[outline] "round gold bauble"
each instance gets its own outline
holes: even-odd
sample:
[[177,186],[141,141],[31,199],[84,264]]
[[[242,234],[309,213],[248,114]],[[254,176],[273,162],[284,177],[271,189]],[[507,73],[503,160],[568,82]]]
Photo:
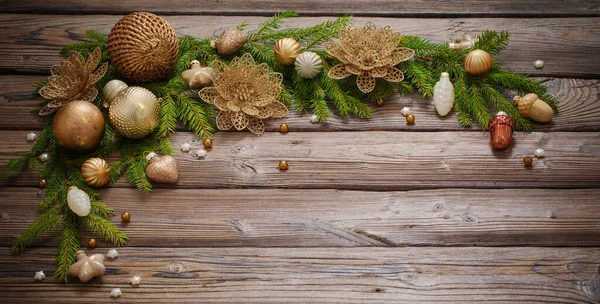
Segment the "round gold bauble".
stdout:
[[525,156],[523,159],[524,166],[527,167],[531,167],[533,163],[533,158],[530,156]]
[[105,128],[105,120],[100,110],[93,104],[87,101],[72,101],[62,106],[53,119],[52,130],[55,137],[60,147],[69,150],[77,152],[89,152],[98,146],[104,136]]
[[299,43],[295,40],[291,38],[283,38],[278,40],[274,48],[274,55],[277,61],[282,65],[290,65],[294,64],[296,59],[301,52],[301,47]]
[[92,249],[96,248],[97,244],[97,241],[96,240],[92,238],[93,239],[89,239],[87,243],[87,247],[91,249]]
[[135,139],[145,137],[155,129],[158,124],[160,117],[160,103],[161,99],[157,99],[155,95],[150,91],[141,87],[128,87],[120,92],[115,98],[109,101],[109,118],[111,123],[119,133],[126,137]]
[[121,214],[121,218],[123,222],[129,222],[131,218],[131,216],[129,212],[124,212]]
[[280,161],[278,166],[279,168],[279,170],[286,171],[284,170],[288,170],[289,166],[287,162],[288,161],[283,160],[281,161]]
[[47,184],[47,181],[45,179],[41,179],[39,182],[39,188],[45,188]]
[[465,70],[470,74],[475,76],[483,74],[489,72],[492,66],[492,59],[491,55],[487,52],[479,49],[477,49],[468,53],[465,58],[464,63]]
[[126,78],[141,83],[164,79],[169,71],[173,66],[178,55],[178,40],[175,31],[165,19],[151,13],[143,12],[134,12],[122,18],[112,29],[108,37],[107,50],[111,61],[121,75]]
[[407,124],[414,124],[415,120],[415,116],[412,114],[410,114],[406,116],[406,120]]
[[215,40],[215,47],[217,48],[217,52],[222,56],[229,56],[234,54],[238,52],[241,47],[247,42],[247,38],[245,34],[238,30],[234,29],[230,29],[223,31],[219,38]]
[[285,124],[281,124],[280,127],[280,132],[282,133],[286,133],[290,130],[289,129],[288,125],[284,123]]
[[85,182],[89,185],[93,187],[101,187],[107,184],[110,179],[110,168],[104,159],[98,158],[91,158],[84,162],[81,169],[81,174]]
[[213,143],[212,139],[208,138],[203,141],[203,143],[204,147],[208,149],[212,148]]

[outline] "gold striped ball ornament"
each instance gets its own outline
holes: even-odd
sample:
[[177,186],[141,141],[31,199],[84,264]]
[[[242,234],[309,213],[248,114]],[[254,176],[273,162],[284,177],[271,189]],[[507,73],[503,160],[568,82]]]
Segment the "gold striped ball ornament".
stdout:
[[300,55],[301,51],[301,47],[299,43],[295,40],[291,38],[283,38],[278,40],[274,48],[274,55],[277,61],[282,65],[291,65],[295,63],[296,58]]
[[89,185],[93,187],[101,187],[105,185],[109,182],[110,178],[110,168],[105,160],[100,158],[91,158],[84,162],[81,169],[81,174],[85,182]]
[[474,76],[482,75],[490,71],[492,66],[492,59],[491,55],[487,52],[480,49],[475,49],[467,54],[464,61],[464,67],[467,72],[468,73]]
[[160,80],[165,78],[169,70],[173,67],[178,55],[178,40],[175,31],[165,19],[148,12],[134,12],[124,17],[116,23],[109,35],[107,45],[107,50],[111,61],[118,71],[123,77],[136,82],[142,83]]

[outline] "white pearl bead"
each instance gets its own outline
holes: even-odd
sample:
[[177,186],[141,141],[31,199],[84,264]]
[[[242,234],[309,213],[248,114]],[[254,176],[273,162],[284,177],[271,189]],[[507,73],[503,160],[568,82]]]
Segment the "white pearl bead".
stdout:
[[28,133],[26,139],[27,137],[27,141],[32,142],[35,140],[37,136],[36,134],[37,133],[32,132]]
[[534,67],[537,69],[542,69],[544,66],[544,61],[540,60],[536,60],[534,63]]
[[545,151],[543,149],[539,148],[534,151],[534,155],[538,158],[542,158],[545,157]]

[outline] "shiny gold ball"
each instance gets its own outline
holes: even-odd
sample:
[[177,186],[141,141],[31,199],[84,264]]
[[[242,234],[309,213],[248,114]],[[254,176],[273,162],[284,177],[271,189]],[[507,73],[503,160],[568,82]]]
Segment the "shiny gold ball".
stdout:
[[160,103],[163,99],[157,99],[155,95],[150,91],[141,87],[129,87],[124,89],[110,101],[109,108],[109,118],[111,123],[119,133],[129,138],[136,139],[143,138],[152,132],[156,127],[160,119]]
[[84,162],[81,169],[81,175],[85,182],[89,185],[93,187],[101,187],[105,185],[109,182],[110,178],[110,168],[105,160],[100,158],[91,158]]
[[229,29],[224,31],[216,41],[215,39],[215,44],[218,53],[222,56],[229,56],[234,54],[239,51],[240,48],[247,42],[247,38],[245,34],[238,30],[234,29]]
[[415,116],[412,114],[410,114],[406,116],[406,120],[407,124],[414,124],[415,120]]
[[523,162],[526,167],[531,167],[533,163],[533,160],[531,156],[526,156],[523,158]]
[[121,218],[123,222],[129,222],[131,218],[131,216],[129,212],[124,212],[121,214]]
[[283,38],[278,40],[274,48],[274,55],[277,61],[282,65],[291,65],[295,63],[296,58],[300,55],[301,51],[301,47],[299,43],[295,40],[291,38]]
[[88,152],[96,148],[100,143],[104,135],[105,129],[105,121],[101,111],[93,104],[87,101],[72,101],[62,106],[53,119],[52,130],[55,137],[60,147],[69,150],[77,152]]
[[203,141],[204,147],[208,149],[212,148],[213,141],[211,140],[213,139],[208,138]]
[[487,52],[479,49],[475,49],[467,54],[464,61],[464,67],[467,72],[468,73],[475,76],[487,73],[491,70],[493,61],[491,55]]
[[279,162],[279,170],[286,171],[284,170],[288,170],[288,165],[287,161],[283,161],[285,160]]
[[47,184],[46,180],[45,179],[41,179],[39,182],[39,187],[41,188],[45,188]]
[[290,130],[289,129],[288,125],[284,123],[285,124],[281,124],[280,127],[280,132],[282,133],[286,133]]
[[93,239],[89,239],[87,243],[87,247],[91,249],[92,249],[96,248],[97,242],[96,240],[92,238]]

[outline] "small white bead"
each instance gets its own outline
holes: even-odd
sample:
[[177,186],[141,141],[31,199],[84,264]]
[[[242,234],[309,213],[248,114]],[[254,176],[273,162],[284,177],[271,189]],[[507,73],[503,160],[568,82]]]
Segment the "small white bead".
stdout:
[[115,297],[113,298],[119,297],[123,294],[122,293],[120,289],[121,288],[113,288],[110,293],[111,297]]
[[542,69],[544,66],[544,61],[540,60],[536,60],[534,63],[534,67],[537,69]]
[[199,158],[197,159],[202,159],[206,157],[207,153],[207,151],[203,149],[197,149],[199,150],[195,150],[190,153],[193,156]]
[[400,112],[402,112],[400,113],[404,116],[410,115],[412,113],[409,107],[403,107]]
[[132,286],[133,285],[140,285],[141,283],[141,277],[139,276],[133,276],[130,281],[131,281]]
[[40,155],[39,156],[40,161],[44,162],[48,160],[49,159],[49,155],[47,153],[43,153]]
[[43,281],[45,278],[46,277],[43,271],[37,271],[34,277],[35,280],[38,281]]
[[319,121],[318,116],[316,115],[312,115],[310,119],[310,122],[313,123],[318,123]]
[[106,257],[111,258],[115,258],[119,256],[119,254],[117,250],[115,249],[110,249],[106,255]]
[[191,145],[188,143],[185,143],[181,144],[181,151],[184,152],[189,152],[191,148]]
[[30,132],[29,134],[28,132],[26,139],[27,137],[27,141],[31,142],[35,141],[36,137],[37,137],[36,133],[32,132]]
[[534,151],[534,155],[538,158],[542,158],[545,157],[545,151],[543,149],[539,148]]

